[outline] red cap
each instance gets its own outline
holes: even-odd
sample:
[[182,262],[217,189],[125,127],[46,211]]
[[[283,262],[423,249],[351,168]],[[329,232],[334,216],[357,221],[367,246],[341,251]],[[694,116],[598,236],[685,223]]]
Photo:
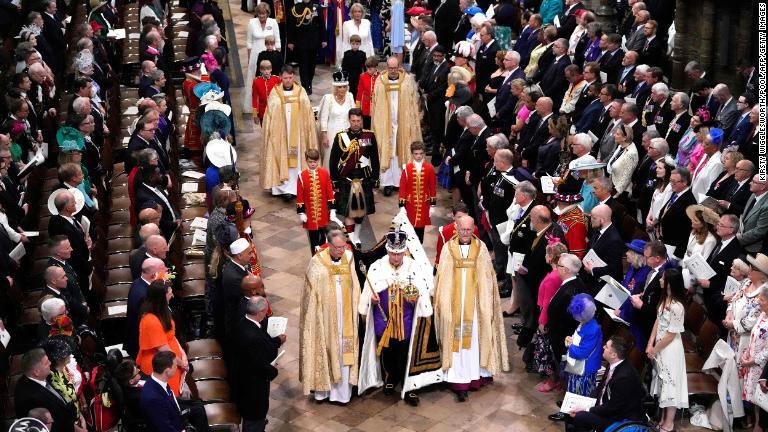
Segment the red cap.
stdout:
[[432,12],[423,7],[419,6],[414,6],[407,10],[406,13],[407,15],[411,16],[430,15]]

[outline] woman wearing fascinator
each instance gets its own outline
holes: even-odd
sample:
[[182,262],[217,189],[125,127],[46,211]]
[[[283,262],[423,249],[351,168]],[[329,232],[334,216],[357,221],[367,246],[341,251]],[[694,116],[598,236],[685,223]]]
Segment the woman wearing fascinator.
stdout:
[[678,166],[687,167],[691,160],[691,155],[699,142],[697,132],[701,125],[709,122],[711,118],[708,108],[700,108],[691,119],[689,128],[685,132],[679,142],[675,161]]

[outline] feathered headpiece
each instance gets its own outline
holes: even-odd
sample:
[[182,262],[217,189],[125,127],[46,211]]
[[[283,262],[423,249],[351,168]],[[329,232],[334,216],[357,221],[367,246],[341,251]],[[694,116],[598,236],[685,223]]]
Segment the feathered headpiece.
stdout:
[[702,123],[703,122],[707,122],[711,119],[711,115],[709,109],[706,107],[702,107],[697,110],[697,114],[700,118]]
[[545,238],[547,242],[547,246],[550,246],[561,243],[561,242],[560,238],[554,235],[550,234],[545,234]]
[[85,49],[79,52],[78,52],[73,61],[73,65],[78,72],[84,72],[87,68],[92,66],[94,61],[93,54],[89,50]]

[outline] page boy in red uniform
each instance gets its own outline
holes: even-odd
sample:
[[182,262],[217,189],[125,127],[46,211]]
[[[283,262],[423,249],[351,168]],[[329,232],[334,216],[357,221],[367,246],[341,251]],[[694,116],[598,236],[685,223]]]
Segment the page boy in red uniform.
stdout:
[[304,228],[307,230],[312,254],[325,242],[325,234],[323,229],[328,222],[336,219],[335,201],[334,194],[329,172],[325,169],[319,166],[320,152],[316,149],[308,149],[305,153],[307,168],[300,173],[297,184],[297,192],[296,196],[297,212]]
[[399,194],[399,206],[404,209],[419,238],[423,242],[425,226],[431,224],[431,217],[435,209],[436,203],[436,177],[434,169],[431,164],[424,163],[425,155],[425,147],[423,143],[418,141],[412,143],[410,147],[413,162],[404,165],[400,179]]

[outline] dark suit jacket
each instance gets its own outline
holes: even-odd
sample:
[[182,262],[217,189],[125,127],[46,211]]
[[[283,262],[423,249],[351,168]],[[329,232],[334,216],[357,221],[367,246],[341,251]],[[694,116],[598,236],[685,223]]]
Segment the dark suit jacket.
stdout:
[[547,120],[542,122],[542,118],[535,111],[529,117],[526,124],[521,131],[517,145],[523,159],[527,160],[529,165],[529,169],[534,169],[537,163],[539,147],[547,142],[550,137],[549,130],[547,125],[549,118],[556,118],[556,114],[552,114]]
[[733,238],[725,247],[721,246],[722,241],[718,241],[719,251],[714,255],[715,250],[707,257],[707,261],[712,268],[717,274],[709,280],[710,284],[708,288],[703,289],[703,296],[707,311],[711,321],[719,323],[725,318],[727,305],[723,298],[723,291],[725,287],[730,270],[731,264],[735,259],[745,254],[743,249],[737,239]]
[[69,239],[73,252],[69,261],[71,265],[77,273],[79,282],[81,287],[87,287],[88,285],[81,282],[88,277],[92,270],[91,264],[88,260],[89,252],[84,233],[81,227],[77,227],[59,215],[54,215],[49,218],[48,230],[49,236],[64,235]]
[[482,46],[478,51],[476,59],[475,74],[476,72],[476,93],[481,94],[489,82],[491,74],[497,69],[495,61],[496,54],[499,49],[498,43],[494,41],[488,46]]
[[66,57],[62,54],[67,52],[67,44],[62,25],[58,17],[52,19],[46,12],[41,13],[43,20],[43,25],[42,34],[50,49],[54,59],[54,63],[49,65],[54,71],[54,73],[59,74],[63,73],[64,57]]
[[563,38],[568,39],[571,35],[575,29],[577,25],[575,11],[585,9],[583,3],[579,2],[569,10],[568,9],[564,9],[564,13],[559,16],[559,21],[561,25],[558,29],[558,38]]
[[[598,404],[590,409],[589,413],[614,422],[625,420],[644,420],[645,416],[641,401],[645,398],[645,391],[638,373],[627,359],[617,365],[610,378],[610,382],[603,382],[595,395],[599,400],[601,391],[603,393],[602,404],[598,399]],[[607,388],[603,391],[605,384]]]
[[237,324],[236,333],[238,355],[236,359],[238,383],[236,401],[244,419],[249,420],[261,420],[266,418],[269,405],[270,382],[278,375],[278,370],[270,363],[276,358],[280,344],[278,338],[272,338],[267,334],[265,329],[261,328],[243,316]]
[[445,93],[448,86],[447,78],[450,67],[450,65],[447,61],[443,61],[440,65],[435,65],[431,58],[427,65],[419,83],[419,87],[424,91],[428,103],[436,103],[444,104],[445,98]]
[[685,112],[677,120],[673,120],[668,126],[666,133],[666,138],[670,151],[670,155],[676,154],[680,140],[687,130],[690,124],[691,117],[689,113]]
[[470,169],[470,183],[475,186],[479,184],[486,172],[485,166],[490,160],[490,159],[486,150],[486,141],[493,133],[489,127],[486,127],[474,140],[471,147],[471,154],[469,163]]
[[131,271],[131,275],[134,280],[138,278],[141,274],[141,268],[144,261],[147,257],[146,255],[147,251],[145,246],[141,245],[140,247],[131,251],[129,255],[129,266]]
[[[530,213],[535,204],[536,203],[531,203],[523,214],[513,226],[513,228],[510,234],[509,247],[510,253],[518,252],[519,253],[526,254],[531,250],[532,242],[536,237],[536,233],[531,230],[530,219]],[[513,223],[512,217],[509,223]]]
[[150,377],[145,383],[141,390],[140,403],[142,411],[147,421],[147,431],[154,432],[179,432],[185,428],[179,407],[171,400],[171,396],[156,382]]
[[[509,77],[507,77],[497,92],[495,100],[495,106],[498,119],[505,125],[511,126],[511,125],[515,120],[514,109],[519,99],[511,94],[511,82],[515,79],[525,79],[525,74],[522,68],[518,67]],[[505,133],[509,131],[506,128]]]
[[664,243],[675,247],[675,255],[681,257],[687,248],[687,244],[691,229],[691,222],[686,213],[687,207],[697,203],[690,189],[678,196],[673,204],[670,205],[671,199],[663,206],[660,212],[661,236]]
[[531,29],[530,27],[526,27],[522,32],[515,46],[515,50],[519,53],[521,58],[520,63],[520,68],[525,68],[529,62],[531,52],[535,47],[538,44],[536,35],[540,29]]
[[612,83],[617,82],[620,74],[623,69],[622,62],[625,52],[620,48],[612,53],[607,51],[600,59],[599,63],[601,72],[605,72],[607,74],[607,78],[606,82]]
[[630,97],[636,98],[636,105],[642,110],[644,105],[650,96],[651,92],[651,87],[646,81],[638,82]]
[[639,53],[638,64],[645,64],[652,66],[662,67],[666,60],[665,45],[663,40],[658,36],[657,36],[649,42],[647,42],[647,37],[643,42],[643,47]]
[[[546,263],[545,258],[547,242],[546,236],[549,235],[560,238],[561,242],[565,243],[565,237],[563,232],[558,224],[554,223],[541,234],[533,239],[529,250],[525,255],[522,265],[527,269],[527,273],[522,276],[532,293],[534,298],[537,297],[539,285],[546,275],[551,269],[550,265]],[[560,316],[558,315],[549,315],[552,316]]]
[[597,279],[604,275],[609,275],[618,281],[623,279],[622,256],[623,258],[626,249],[625,245],[620,236],[617,227],[612,223],[599,238],[597,238],[599,231],[595,230],[590,236],[588,244],[588,249],[592,249],[607,265],[604,267],[597,267],[593,269],[592,276]]
[[234,337],[237,324],[242,317],[237,315],[239,300],[243,297],[241,287],[241,280],[249,273],[230,260],[227,260],[222,269],[221,275],[220,292],[225,313],[225,333],[227,336]]
[[138,341],[140,317],[140,307],[147,294],[148,283],[139,277],[133,281],[129,291],[127,304],[126,319],[126,324],[125,329],[126,331],[124,349],[134,358],[138,352]]
[[427,57],[429,57],[429,51],[425,45],[420,41],[419,41],[411,54],[411,63],[410,72],[414,74],[418,83],[426,66],[427,62],[432,59]]
[[[129,152],[132,153],[148,148],[155,150],[158,154],[158,166],[162,174],[167,174],[170,166],[170,162],[169,157],[164,147],[159,144],[156,139],[152,139],[151,141],[147,142],[137,134],[133,133],[130,137],[128,145]],[[133,164],[131,163],[125,165],[131,165],[131,169]]]
[[749,116],[740,116],[737,120],[729,138],[729,146],[733,146],[742,147],[747,143],[753,128],[749,120]]
[[87,318],[88,308],[81,302],[75,301],[70,293],[67,292],[67,288],[65,288],[58,293],[46,285],[43,289],[40,296],[41,298],[47,296],[58,298],[64,301],[66,307],[69,315],[73,320],[73,321],[76,326],[84,323]]
[[[164,237],[165,237],[168,241],[176,228],[175,219],[179,217],[180,213],[176,210],[169,208],[165,201],[161,199],[158,195],[142,182],[135,185],[135,208],[138,216],[138,211],[141,207],[142,203],[152,200],[154,201],[162,207],[162,212],[159,226]],[[166,196],[170,204],[170,198]]]
[[648,340],[657,316],[657,310],[661,295],[661,289],[660,280],[666,268],[671,267],[669,260],[661,266],[659,271],[654,274],[652,279],[646,280],[647,284],[640,298],[644,304],[637,312],[636,316],[637,320],[636,324],[642,332],[645,340],[643,342]]
[[565,68],[572,63],[568,55],[563,55],[560,59],[556,59],[547,69],[541,79],[539,84],[544,94],[550,96],[553,101],[553,111],[558,112],[565,93],[569,84],[565,77],[564,72]]
[[451,49],[453,45],[453,41],[454,31],[463,13],[459,6],[458,0],[446,0],[433,9],[434,27],[438,43],[447,49]]
[[564,342],[565,337],[572,335],[578,325],[578,323],[567,310],[574,295],[585,292],[585,285],[578,277],[577,278],[562,284],[552,298],[547,308],[547,316],[557,319],[549,319],[547,325],[549,332],[552,349],[556,359],[560,359],[562,355],[566,353]]
[[[590,102],[585,108],[579,120],[575,123],[576,133],[585,133],[588,131],[592,131],[598,138],[602,135],[595,132],[594,128],[598,123],[599,118],[604,111],[604,107],[598,98]],[[605,117],[609,117],[607,114]]]
[[66,289],[62,291],[67,297],[67,301],[73,303],[74,312],[84,320],[87,318],[87,307],[83,304],[86,300],[83,292],[80,287],[79,283],[78,274],[69,262],[65,262],[63,263],[53,258],[49,258],[47,264],[49,266],[54,266],[61,267],[65,272],[68,282]]
[[23,374],[17,382],[14,392],[15,413],[17,418],[27,417],[28,412],[34,408],[47,408],[51,414],[54,421],[51,432],[69,432],[74,431],[74,423],[77,419],[75,410],[71,406],[67,404],[53,391],[48,389],[33,381]]
[[622,79],[622,74],[624,70],[623,67],[618,70],[617,81],[613,83],[617,85],[622,85],[626,88],[624,94],[632,94],[637,84],[637,83],[634,77],[634,73],[636,68],[637,67],[633,66],[630,69]]

